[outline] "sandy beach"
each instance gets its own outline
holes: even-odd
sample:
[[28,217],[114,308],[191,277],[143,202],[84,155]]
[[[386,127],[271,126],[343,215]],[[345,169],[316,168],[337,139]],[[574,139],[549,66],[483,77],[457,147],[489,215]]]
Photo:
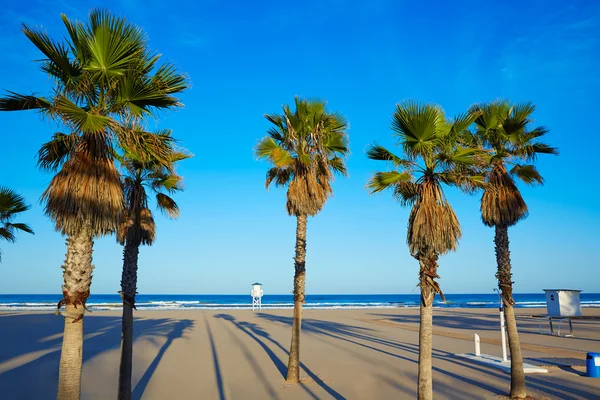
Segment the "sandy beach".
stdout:
[[[415,398],[418,346],[418,308],[357,310],[306,310],[304,316],[301,356],[303,384],[296,386],[284,383],[290,337],[291,310],[272,310],[260,312],[240,310],[141,311],[136,313],[133,376],[134,398],[153,399],[370,399]],[[473,352],[473,332],[481,336],[483,354],[501,355],[497,310],[493,309],[438,309],[434,310],[434,351],[433,358],[434,398],[439,399],[474,399],[497,398],[508,393],[510,378],[506,373],[456,357],[456,353]],[[0,313],[0,399],[55,399],[62,332],[62,319],[50,313]],[[585,378],[583,364],[586,351],[600,351],[600,321],[574,321],[574,338],[538,334],[539,322],[526,316],[545,313],[542,309],[517,309],[523,354],[525,358],[545,359],[559,357],[564,360],[573,359],[573,367],[550,367],[548,374],[527,375],[527,383],[531,394],[544,398],[559,399],[600,399],[600,379]],[[101,399],[116,398],[120,349],[120,312],[95,312],[86,315],[82,393],[83,399]],[[584,309],[584,315],[600,316],[600,309]]]

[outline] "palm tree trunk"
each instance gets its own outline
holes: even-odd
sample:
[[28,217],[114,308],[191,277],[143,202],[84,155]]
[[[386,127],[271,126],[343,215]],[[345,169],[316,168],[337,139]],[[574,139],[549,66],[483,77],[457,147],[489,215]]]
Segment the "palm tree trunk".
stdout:
[[300,335],[301,331],[302,311],[302,307],[305,301],[305,269],[306,247],[307,219],[307,215],[299,215],[297,218],[296,243],[294,286],[294,305],[292,331],[292,335],[286,381],[292,383],[299,383]]
[[65,400],[80,399],[83,340],[83,321],[85,304],[89,296],[93,269],[92,260],[93,238],[91,231],[88,227],[84,227],[77,233],[68,237],[66,241],[67,245],[67,252],[65,262],[62,267],[64,271],[63,275],[64,283],[62,287],[63,299],[59,304],[59,309],[64,303],[65,307],[64,318],[64,330],[60,362],[58,389],[58,400]]
[[135,297],[137,290],[137,278],[139,243],[127,240],[124,248],[123,265],[121,285],[121,294],[123,301],[122,329],[121,361],[120,363],[118,397],[119,400],[130,400],[132,393],[131,377],[132,373],[133,343],[133,310],[135,307]]
[[433,279],[437,276],[437,255],[431,255],[429,256],[419,256],[420,272],[419,276],[420,280],[421,295],[420,314],[419,337],[419,360],[418,379],[417,398],[420,400],[430,400],[433,398],[432,389],[432,307],[435,294],[438,290],[438,286]]
[[524,371],[518,332],[514,310],[514,300],[512,294],[512,279],[508,232],[508,225],[495,226],[495,247],[498,270],[496,276],[498,280],[503,299],[511,360],[511,383],[510,398],[526,398],[526,388]]

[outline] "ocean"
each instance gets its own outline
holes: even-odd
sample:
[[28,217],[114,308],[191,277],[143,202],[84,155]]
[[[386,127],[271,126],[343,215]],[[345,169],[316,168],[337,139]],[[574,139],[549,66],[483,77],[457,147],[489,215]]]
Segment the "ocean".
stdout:
[[[136,298],[136,305],[138,310],[181,310],[204,309],[252,309],[250,295],[201,295],[159,294],[138,294]],[[419,294],[413,294],[313,294],[306,297],[305,309],[344,309],[379,308],[419,307]],[[53,294],[49,295],[35,294],[29,295],[0,295],[0,311],[54,311],[61,296]],[[499,305],[497,293],[490,294],[447,294],[445,304],[437,295],[434,306],[438,307],[457,308],[495,308]],[[92,310],[113,310],[121,308],[121,297],[117,294],[92,294],[89,299],[87,305]],[[293,295],[264,295],[262,299],[262,309],[289,309],[293,307]],[[546,307],[544,292],[533,294],[514,294],[517,308],[533,308]],[[600,307],[600,293],[581,293],[581,307]]]

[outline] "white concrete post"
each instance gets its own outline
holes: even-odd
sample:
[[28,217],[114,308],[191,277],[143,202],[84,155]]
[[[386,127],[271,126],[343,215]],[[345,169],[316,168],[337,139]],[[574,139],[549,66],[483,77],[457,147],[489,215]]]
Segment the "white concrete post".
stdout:
[[506,336],[505,320],[504,315],[504,311],[502,307],[500,310],[501,331],[502,351],[503,361],[506,362],[508,361],[507,355]]
[[480,348],[480,339],[479,335],[475,333],[474,335],[475,353],[476,356],[480,356],[481,355]]

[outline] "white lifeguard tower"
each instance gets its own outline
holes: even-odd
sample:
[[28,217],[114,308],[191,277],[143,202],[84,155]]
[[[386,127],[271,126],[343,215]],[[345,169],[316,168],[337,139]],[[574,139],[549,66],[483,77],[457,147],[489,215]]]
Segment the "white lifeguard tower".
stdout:
[[[545,293],[547,306],[547,318],[550,328],[547,333],[554,335],[555,331],[553,321],[559,320],[557,335],[561,337],[561,325],[564,320],[568,320],[569,326],[569,333],[564,335],[566,337],[573,337],[572,319],[583,319],[580,301],[580,294],[581,290],[561,289],[543,289]],[[539,333],[542,333],[542,326],[544,318],[540,318]]]
[[262,284],[257,282],[252,284],[252,289],[251,293],[252,299],[252,310],[258,309],[260,312],[261,308],[261,299],[263,295]]

